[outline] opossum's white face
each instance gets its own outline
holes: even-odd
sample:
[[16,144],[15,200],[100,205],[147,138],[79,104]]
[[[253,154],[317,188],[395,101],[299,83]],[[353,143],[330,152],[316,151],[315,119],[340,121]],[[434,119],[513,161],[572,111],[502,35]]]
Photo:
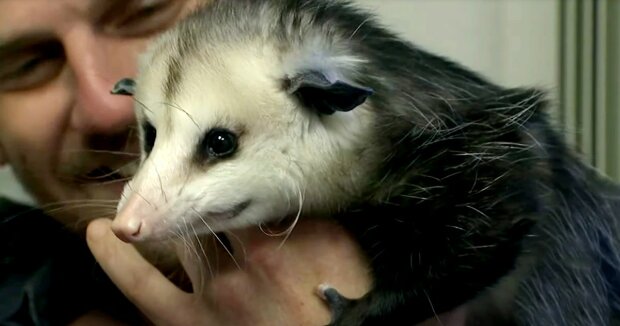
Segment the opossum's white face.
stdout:
[[[116,234],[125,241],[138,241],[166,238],[178,234],[216,232],[280,219],[299,214],[330,214],[346,203],[365,186],[366,174],[371,169],[373,140],[369,133],[372,114],[365,99],[371,93],[366,89],[340,83],[332,94],[326,93],[324,82],[339,79],[338,73],[322,57],[296,62],[265,47],[258,51],[223,50],[202,57],[190,54],[176,59],[178,64],[170,64],[172,55],[162,54],[167,48],[159,47],[145,61],[148,69],[143,68],[137,81],[136,108],[143,144],[142,164],[134,179],[126,186],[113,227]],[[320,113],[331,108],[342,110],[331,114]]]

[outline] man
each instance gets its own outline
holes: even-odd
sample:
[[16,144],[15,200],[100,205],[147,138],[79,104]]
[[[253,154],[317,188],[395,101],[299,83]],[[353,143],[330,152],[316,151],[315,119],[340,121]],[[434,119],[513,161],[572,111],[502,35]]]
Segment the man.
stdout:
[[[173,24],[199,4],[197,0],[58,0],[54,1],[0,0],[0,165],[10,164],[24,186],[49,216],[6,202],[0,203],[2,254],[0,294],[0,324],[54,324],[72,321],[76,324],[115,324],[122,320],[133,324],[137,320],[130,310],[118,310],[126,305],[96,266],[80,237],[89,221],[99,217],[112,217],[124,182],[129,176],[122,168],[135,159],[137,150],[131,99],[108,93],[119,78],[135,75],[136,56],[143,50],[149,39]],[[369,283],[356,247],[342,230],[326,222],[301,222],[282,250],[275,250],[281,239],[268,237],[256,230],[243,231],[237,235],[242,242],[231,241],[244,256],[235,257],[244,267],[237,270],[231,262],[221,262],[214,278],[199,294],[191,295],[176,288],[130,246],[120,242],[109,232],[109,219],[99,219],[89,225],[88,243],[104,269],[125,295],[155,324],[272,325],[326,324],[329,320],[327,308],[313,292],[317,284],[327,281],[335,285],[346,295],[361,296]],[[193,280],[198,277],[195,264],[189,261],[184,264]]]

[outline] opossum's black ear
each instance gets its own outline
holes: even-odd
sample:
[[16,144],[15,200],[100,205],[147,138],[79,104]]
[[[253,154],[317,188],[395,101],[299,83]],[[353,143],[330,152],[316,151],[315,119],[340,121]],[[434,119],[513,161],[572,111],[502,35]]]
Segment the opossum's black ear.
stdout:
[[131,96],[134,95],[135,91],[135,87],[136,85],[134,80],[130,78],[123,78],[116,83],[111,91],[111,94],[118,95],[127,95]]
[[340,81],[331,82],[322,73],[315,71],[308,71],[300,74],[288,80],[288,91],[299,99],[304,105],[313,109],[323,114],[332,114],[338,111],[350,111],[364,103],[368,96],[373,95],[373,90],[365,87],[356,86]]

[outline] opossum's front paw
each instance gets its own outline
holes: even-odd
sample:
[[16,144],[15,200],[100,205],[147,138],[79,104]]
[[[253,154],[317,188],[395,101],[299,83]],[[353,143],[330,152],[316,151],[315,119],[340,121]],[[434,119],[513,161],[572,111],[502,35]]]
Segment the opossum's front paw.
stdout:
[[330,286],[326,284],[321,284],[318,288],[318,294],[327,304],[331,312],[331,323],[327,326],[334,326],[347,325],[343,323],[343,317],[350,311],[356,300],[346,298],[340,294],[337,290]]

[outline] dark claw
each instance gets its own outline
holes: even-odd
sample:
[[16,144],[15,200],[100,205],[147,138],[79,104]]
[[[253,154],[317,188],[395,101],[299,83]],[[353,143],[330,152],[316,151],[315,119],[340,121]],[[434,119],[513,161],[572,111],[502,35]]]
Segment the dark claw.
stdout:
[[123,78],[116,83],[111,91],[111,94],[118,95],[130,95],[128,96],[134,95],[135,89],[135,85],[136,85],[134,80],[130,78]]
[[319,295],[326,301],[331,312],[331,321],[330,325],[340,320],[347,308],[351,304],[351,300],[346,298],[340,294],[337,290],[332,287],[325,285],[319,286]]

